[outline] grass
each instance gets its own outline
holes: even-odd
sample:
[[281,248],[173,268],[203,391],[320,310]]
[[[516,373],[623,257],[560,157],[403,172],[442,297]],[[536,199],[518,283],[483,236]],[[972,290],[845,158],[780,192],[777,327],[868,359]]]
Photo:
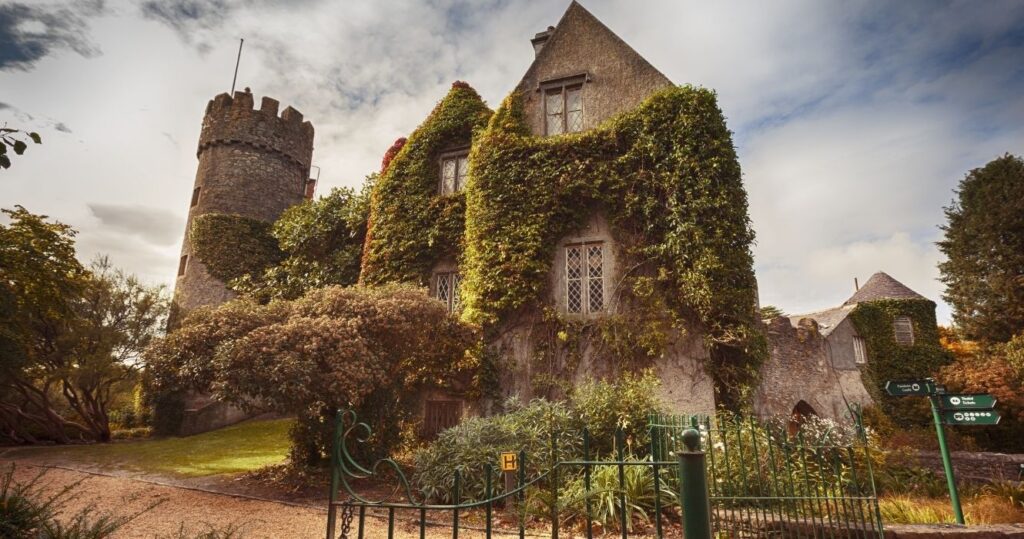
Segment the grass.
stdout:
[[[881,497],[879,504],[883,521],[887,524],[919,524],[954,523],[955,519],[948,498],[926,498],[902,496]],[[961,499],[966,522],[969,525],[1012,523],[1024,522],[1024,506],[1011,498],[984,494]]]
[[153,474],[172,475],[182,477],[195,477],[244,472],[283,462],[289,450],[288,432],[294,419],[275,419],[271,420],[250,420],[218,430],[184,438],[166,438],[105,444],[24,449],[11,453],[15,457],[36,456],[51,460],[59,460],[108,468],[114,468]]

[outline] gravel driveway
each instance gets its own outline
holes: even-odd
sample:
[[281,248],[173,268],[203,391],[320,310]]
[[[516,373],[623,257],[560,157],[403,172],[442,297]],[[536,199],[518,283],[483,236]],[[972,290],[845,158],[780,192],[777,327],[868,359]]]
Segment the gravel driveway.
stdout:
[[[324,538],[327,513],[325,507],[254,499],[234,495],[202,491],[191,488],[160,484],[137,478],[43,466],[20,459],[14,461],[0,458],[0,470],[6,470],[12,462],[16,462],[15,477],[17,481],[27,481],[46,469],[38,488],[47,493],[56,493],[67,485],[81,481],[75,491],[75,498],[65,506],[71,513],[93,505],[99,513],[110,513],[116,516],[129,516],[143,511],[157,503],[118,531],[114,538],[150,538],[167,536],[179,539],[178,533],[183,524],[189,538],[210,528],[241,527],[241,533],[231,539],[294,538]],[[387,534],[386,521],[368,517],[365,536],[370,539],[385,538]],[[399,520],[396,524],[396,537],[419,538],[418,528],[412,523]],[[451,528],[428,528],[426,536],[431,539],[451,538]],[[462,530],[459,537],[483,537],[477,530]]]

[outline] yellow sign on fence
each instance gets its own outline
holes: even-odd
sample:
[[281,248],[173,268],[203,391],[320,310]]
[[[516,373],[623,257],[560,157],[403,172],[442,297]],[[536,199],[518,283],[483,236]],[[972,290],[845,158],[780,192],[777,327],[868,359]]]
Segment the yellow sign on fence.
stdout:
[[518,457],[516,453],[506,452],[501,454],[500,457],[501,470],[504,472],[518,471]]

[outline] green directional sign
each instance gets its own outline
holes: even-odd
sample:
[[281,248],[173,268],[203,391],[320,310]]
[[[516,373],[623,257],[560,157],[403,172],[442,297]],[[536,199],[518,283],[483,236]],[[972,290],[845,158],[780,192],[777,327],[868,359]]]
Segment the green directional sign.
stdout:
[[888,394],[892,396],[929,396],[934,389],[933,383],[926,380],[910,380],[908,381],[887,381],[885,385],[885,389]]
[[947,410],[943,412],[943,423],[949,425],[997,425],[1001,417],[998,412],[991,410]]
[[941,407],[946,410],[990,410],[994,408],[997,401],[995,397],[989,394],[949,394],[940,396]]

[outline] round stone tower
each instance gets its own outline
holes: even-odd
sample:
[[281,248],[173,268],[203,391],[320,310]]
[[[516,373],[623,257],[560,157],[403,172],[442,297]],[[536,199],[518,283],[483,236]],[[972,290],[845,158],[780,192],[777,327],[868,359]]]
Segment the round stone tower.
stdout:
[[175,286],[171,325],[184,314],[200,306],[221,304],[235,296],[222,282],[210,275],[201,260],[193,257],[189,240],[189,232],[194,218],[209,213],[233,214],[270,222],[275,220],[289,207],[312,195],[313,184],[309,178],[314,130],[310,122],[304,121],[301,113],[289,106],[278,116],[279,101],[263,96],[259,110],[254,110],[253,95],[247,90],[230,96],[226,93],[216,96],[206,107],[197,153],[199,164],[192,193]]

